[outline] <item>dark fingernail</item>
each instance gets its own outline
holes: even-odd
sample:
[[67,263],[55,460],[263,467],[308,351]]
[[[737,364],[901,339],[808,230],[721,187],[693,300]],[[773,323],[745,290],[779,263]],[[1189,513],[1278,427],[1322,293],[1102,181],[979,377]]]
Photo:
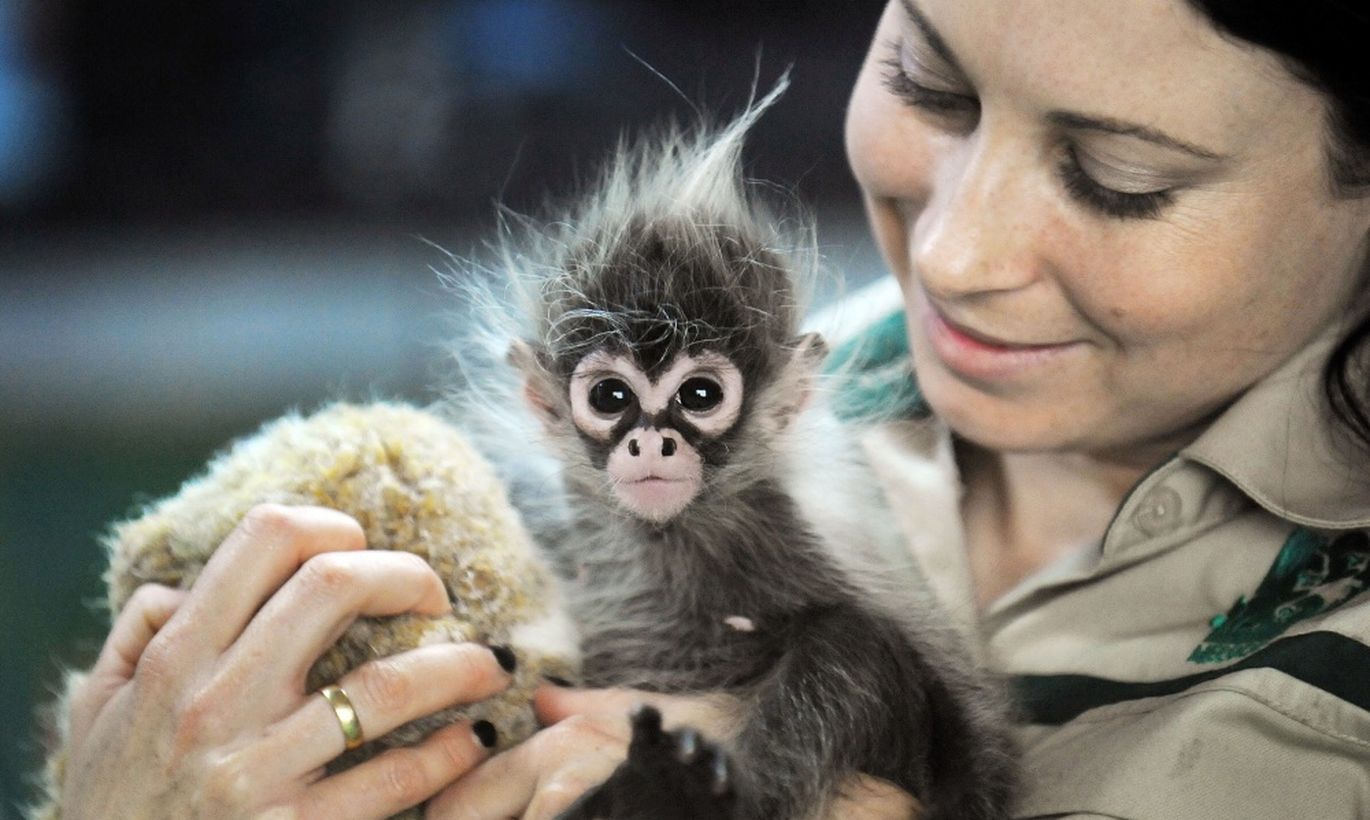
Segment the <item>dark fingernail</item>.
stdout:
[[572,683],[562,678],[552,675],[543,675],[544,680],[559,687],[566,688],[574,687]]
[[500,666],[508,673],[513,674],[517,667],[517,661],[515,655],[511,649],[506,646],[491,646],[490,649],[495,656]]
[[493,748],[497,741],[497,732],[493,724],[488,721],[482,720],[473,724],[473,731],[477,738],[484,747],[489,748]]

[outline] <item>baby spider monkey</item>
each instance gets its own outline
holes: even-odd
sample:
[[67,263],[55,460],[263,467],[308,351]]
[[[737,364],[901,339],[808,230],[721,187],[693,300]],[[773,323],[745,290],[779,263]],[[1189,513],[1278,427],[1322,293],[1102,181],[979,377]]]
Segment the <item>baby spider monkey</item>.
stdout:
[[655,710],[638,710],[628,759],[606,783],[584,796],[564,817],[792,818],[819,815],[856,772],[882,778],[915,795],[928,819],[1005,817],[1014,776],[1007,721],[996,694],[919,583],[887,567],[903,548],[875,481],[862,466],[857,442],[824,407],[817,372],[827,350],[821,337],[799,330],[807,274],[801,269],[807,229],[794,239],[749,196],[738,160],[744,134],[783,89],[783,84],[724,128],[668,131],[618,150],[593,193],[568,214],[528,230],[527,241],[504,247],[504,261],[524,288],[523,328],[507,357],[522,375],[522,391],[560,468],[563,516],[546,542],[568,575],[573,613],[582,635],[584,684],[680,693],[727,693],[737,701],[736,735],[707,742],[690,730],[666,733]]

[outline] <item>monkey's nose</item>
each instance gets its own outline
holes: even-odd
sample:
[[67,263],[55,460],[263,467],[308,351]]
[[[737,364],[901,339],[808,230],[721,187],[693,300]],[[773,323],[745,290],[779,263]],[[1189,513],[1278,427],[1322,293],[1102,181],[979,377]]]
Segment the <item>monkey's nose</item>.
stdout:
[[680,443],[671,435],[662,435],[659,431],[650,429],[628,439],[627,448],[630,457],[641,457],[644,446],[650,449],[655,448],[660,441],[660,457],[672,457],[677,451]]

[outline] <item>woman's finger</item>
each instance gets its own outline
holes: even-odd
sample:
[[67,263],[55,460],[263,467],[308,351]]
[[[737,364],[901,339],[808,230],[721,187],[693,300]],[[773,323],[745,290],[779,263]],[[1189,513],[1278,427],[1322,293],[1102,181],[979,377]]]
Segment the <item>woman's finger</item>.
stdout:
[[[408,722],[453,705],[483,700],[507,688],[511,679],[489,649],[476,643],[430,645],[366,663],[351,672],[338,682],[354,708],[364,739],[375,739]],[[316,693],[308,695],[301,706],[269,729],[256,753],[263,765],[298,777],[319,768],[345,751],[345,741],[338,716],[328,701]]]
[[714,741],[725,740],[732,737],[740,723],[741,706],[735,697],[722,694],[698,695],[668,695],[632,689],[581,689],[544,684],[534,692],[535,714],[542,725],[551,725],[576,715],[604,715],[625,717],[641,704],[651,705],[663,714],[663,727],[669,731],[685,727],[695,728]]
[[546,727],[578,714],[613,713],[626,716],[637,705],[644,702],[649,693],[630,689],[583,689],[544,684],[535,691],[534,698],[535,713],[540,723]]
[[616,718],[576,716],[537,733],[521,744],[491,759],[456,781],[430,801],[426,816],[432,820],[522,817],[541,791],[548,788],[557,795],[556,803],[572,787],[569,780],[560,780],[558,772],[564,769],[578,782],[585,773],[597,767],[603,774],[599,783],[625,759],[630,729],[626,714]]
[[842,787],[839,797],[831,804],[825,816],[828,820],[915,820],[922,815],[923,807],[913,796],[887,781],[868,775],[859,774],[849,777]]
[[115,620],[98,658],[83,684],[73,693],[69,712],[70,718],[71,744],[78,744],[103,706],[116,691],[131,680],[140,658],[150,642],[183,603],[188,593],[161,585],[146,584],[135,591]]
[[262,604],[308,559],[323,552],[365,549],[365,536],[358,522],[343,513],[320,507],[291,507],[275,504],[262,504],[251,509],[210,558],[194,586],[192,594],[167,626],[168,637],[186,645],[185,652],[216,657],[235,641]]
[[549,776],[541,780],[531,801],[522,816],[522,820],[552,820],[568,809],[587,792],[605,782],[623,761],[622,757],[601,754],[581,757],[561,767]]
[[[438,575],[421,557],[402,552],[368,550],[364,552],[331,552],[312,557],[268,600],[224,657],[221,669],[230,675],[239,667],[255,671],[254,683],[262,694],[298,687],[317,658],[334,643],[358,615],[385,616],[410,612],[435,615],[450,611],[450,601]],[[272,658],[271,664],[263,666],[262,658]],[[237,675],[240,680],[252,675]]]
[[486,758],[488,751],[467,721],[441,729],[417,746],[391,750],[337,775],[323,779],[307,788],[299,803],[301,818],[372,818],[392,815],[421,802]]

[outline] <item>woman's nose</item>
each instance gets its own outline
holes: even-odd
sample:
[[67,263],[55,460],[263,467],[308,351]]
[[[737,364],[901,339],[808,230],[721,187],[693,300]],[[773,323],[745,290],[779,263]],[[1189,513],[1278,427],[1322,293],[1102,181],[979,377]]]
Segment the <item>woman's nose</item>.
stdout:
[[1042,264],[1036,229],[1044,202],[1033,203],[1025,170],[1029,164],[1014,154],[1012,147],[981,136],[967,140],[955,151],[944,156],[937,169],[930,197],[915,221],[910,242],[914,274],[926,292],[945,300],[1023,289],[1039,279]]

